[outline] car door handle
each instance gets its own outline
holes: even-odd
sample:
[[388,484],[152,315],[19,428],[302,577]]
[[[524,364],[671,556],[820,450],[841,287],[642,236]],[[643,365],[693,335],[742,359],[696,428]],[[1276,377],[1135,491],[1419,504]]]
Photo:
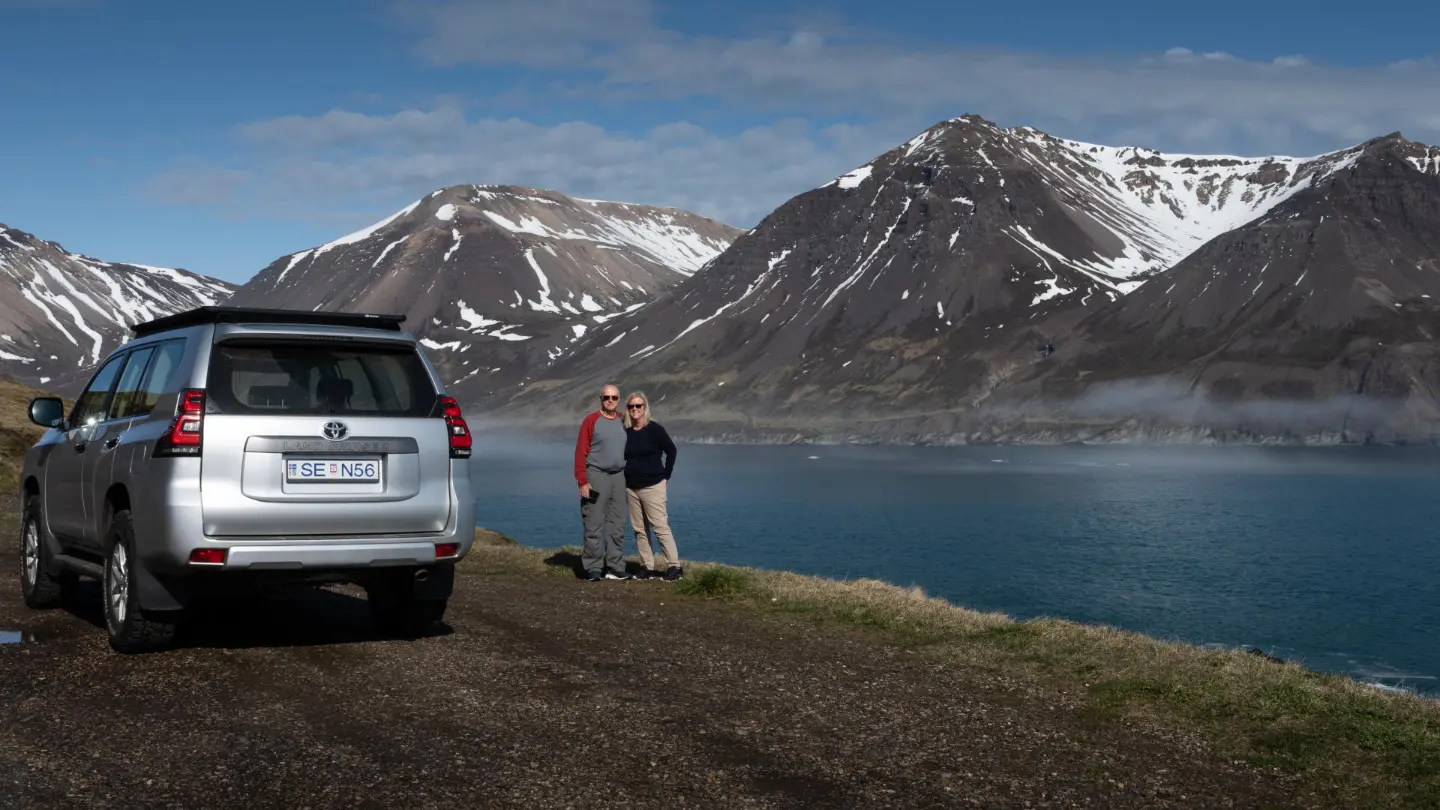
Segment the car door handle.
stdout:
[[107,451],[112,450],[119,444],[119,437],[113,437],[103,442],[102,448]]

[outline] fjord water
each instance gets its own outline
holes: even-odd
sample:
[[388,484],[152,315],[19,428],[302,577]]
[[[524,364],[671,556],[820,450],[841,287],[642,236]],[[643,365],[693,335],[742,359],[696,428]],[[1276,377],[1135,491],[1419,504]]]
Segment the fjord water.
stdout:
[[[911,586],[964,606],[1026,618],[1049,616],[1105,624],[1199,645],[1245,646],[1380,685],[1440,695],[1440,456],[1432,450],[1394,448],[1126,447],[910,447],[681,445],[670,493],[670,517],[682,557],[843,578],[869,577]],[[573,446],[480,442],[472,465],[477,484],[478,522],[536,548],[581,544],[581,529],[571,470]],[[634,554],[634,539],[627,529],[626,554]]]

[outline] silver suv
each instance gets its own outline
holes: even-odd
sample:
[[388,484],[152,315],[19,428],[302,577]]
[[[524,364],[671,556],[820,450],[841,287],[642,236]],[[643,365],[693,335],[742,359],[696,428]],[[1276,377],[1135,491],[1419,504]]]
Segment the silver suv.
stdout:
[[21,475],[23,595],[31,608],[51,608],[67,601],[80,575],[100,579],[110,646],[121,652],[151,651],[171,645],[180,613],[196,596],[235,590],[230,587],[354,582],[366,590],[372,616],[387,634],[415,638],[441,620],[453,587],[454,565],[472,548],[475,519],[469,472],[471,435],[460,409],[397,316],[204,307],[136,325],[133,339],[108,356],[65,416],[61,399],[37,398],[30,403],[30,419],[49,429],[27,455]]

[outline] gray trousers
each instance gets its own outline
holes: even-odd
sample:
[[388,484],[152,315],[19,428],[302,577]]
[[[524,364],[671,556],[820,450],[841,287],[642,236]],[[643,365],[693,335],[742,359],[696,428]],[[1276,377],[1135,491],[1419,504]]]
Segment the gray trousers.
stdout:
[[609,473],[592,468],[586,470],[594,501],[581,500],[581,511],[584,529],[584,540],[582,563],[588,573],[600,572],[603,566],[617,572],[624,571],[623,548],[626,515],[628,510],[624,471]]

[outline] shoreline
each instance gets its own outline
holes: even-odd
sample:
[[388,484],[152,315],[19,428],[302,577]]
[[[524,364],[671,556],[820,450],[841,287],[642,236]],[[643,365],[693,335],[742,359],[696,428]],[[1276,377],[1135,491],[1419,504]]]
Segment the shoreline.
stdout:
[[[1228,757],[1296,776],[1347,806],[1431,806],[1440,789],[1440,698],[1367,683],[1348,675],[1314,670],[1256,649],[1224,648],[1163,639],[1109,626],[1048,617],[1018,620],[1002,613],[977,611],[930,595],[918,586],[904,587],[869,578],[842,580],[746,566],[686,561],[686,579],[676,583],[609,582],[598,586],[670,591],[683,598],[723,603],[754,615],[804,616],[820,628],[858,630],[930,655],[938,661],[1005,676],[1080,703],[1080,711],[1113,722],[1200,736]],[[479,528],[469,564],[488,574],[553,577],[576,576],[579,547],[532,547],[493,531]]]
[[[1001,611],[986,611],[936,596],[928,596],[948,609],[965,613],[999,617],[1016,624],[1051,621],[1068,623],[1102,632],[1128,634],[1160,644],[1191,648],[1197,652],[1212,652],[1249,655],[1273,663],[1297,667],[1315,676],[1345,678],[1360,686],[1382,693],[1404,695],[1431,702],[1440,708],[1440,685],[1430,691],[1381,683],[1382,680],[1436,680],[1440,675],[1398,675],[1386,677],[1373,675],[1369,681],[1352,672],[1320,669],[1307,666],[1302,657],[1276,655],[1255,644],[1229,644],[1162,637],[1110,624],[1086,622],[1057,615],[1045,615],[1022,619]],[[924,588],[919,585],[903,586],[889,581],[867,578],[839,579],[816,574],[707,560],[702,561],[686,560],[686,568],[738,570],[763,577],[796,577],[834,586],[857,582],[875,582],[887,588],[924,593]],[[492,543],[511,544],[534,553],[554,556],[569,553],[579,554],[578,546],[544,546],[530,545],[484,527],[476,526],[477,542],[481,537]],[[626,555],[627,563],[639,564],[639,556]]]

